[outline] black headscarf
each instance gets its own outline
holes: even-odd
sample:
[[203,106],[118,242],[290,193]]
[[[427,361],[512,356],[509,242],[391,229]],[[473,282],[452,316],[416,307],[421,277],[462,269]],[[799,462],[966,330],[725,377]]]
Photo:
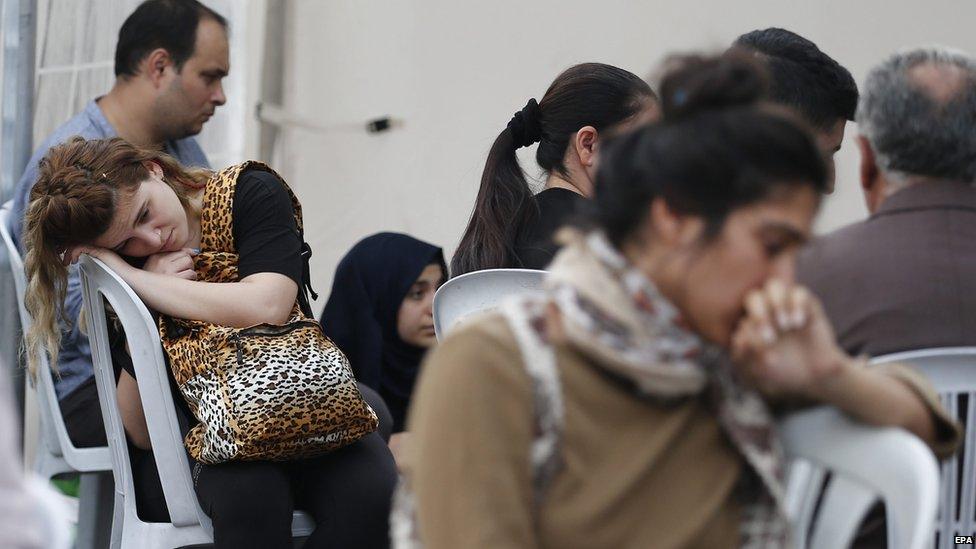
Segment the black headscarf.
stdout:
[[337,267],[331,293],[321,316],[323,330],[347,356],[358,381],[378,391],[384,399],[393,417],[393,432],[403,431],[407,409],[422,357],[426,349],[405,342],[398,336],[397,315],[405,296],[427,266],[431,264],[440,265],[446,278],[447,272],[442,249],[404,234],[384,232],[370,236],[360,241],[346,254]]

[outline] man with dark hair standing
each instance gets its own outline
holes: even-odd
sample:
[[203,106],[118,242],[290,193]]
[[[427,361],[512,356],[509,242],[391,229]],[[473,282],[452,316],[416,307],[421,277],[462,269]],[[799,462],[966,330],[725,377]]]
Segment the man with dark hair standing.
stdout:
[[[115,83],[107,94],[89,102],[85,109],[54,131],[34,153],[15,189],[11,230],[23,252],[22,222],[31,189],[37,178],[39,161],[51,147],[77,135],[90,139],[119,136],[138,146],[161,148],[185,165],[209,166],[203,151],[192,136],[198,134],[217,107],[226,103],[221,81],[229,73],[229,50],[226,19],[195,0],[146,0],[128,17],[120,29],[115,58]],[[75,265],[69,271],[67,294],[63,316],[67,321],[57,367],[60,375],[55,378],[55,387],[69,436],[75,445],[85,447],[106,445],[106,440],[95,385],[88,338],[79,330],[77,321],[82,302],[80,279]]]
[[830,171],[830,193],[833,189],[834,177],[833,155],[840,149],[847,121],[853,121],[858,99],[857,86],[850,72],[818,48],[816,44],[790,31],[779,28],[768,28],[750,32],[739,37],[733,45],[753,50],[766,66],[771,78],[770,96],[773,101],[793,109],[813,128],[816,139],[828,162]]

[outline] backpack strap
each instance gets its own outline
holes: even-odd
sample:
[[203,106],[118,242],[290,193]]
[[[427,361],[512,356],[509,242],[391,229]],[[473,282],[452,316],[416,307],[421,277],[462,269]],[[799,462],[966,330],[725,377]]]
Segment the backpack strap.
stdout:
[[294,192],[282,177],[274,170],[264,163],[251,160],[215,172],[204,193],[203,207],[201,213],[201,248],[208,250],[234,252],[232,216],[226,214],[232,211],[237,182],[241,174],[248,170],[257,170],[269,173],[283,186],[291,200],[299,239],[302,243],[300,253],[303,261],[302,284],[300,295],[301,306],[306,315],[313,317],[308,300],[308,294],[317,301],[318,295],[311,286],[310,268],[311,248],[304,239],[302,206]]
[[501,312],[508,322],[515,336],[521,352],[523,365],[532,380],[534,417],[536,437],[532,443],[530,454],[532,463],[534,490],[537,507],[541,504],[547,489],[563,465],[559,450],[561,443],[564,421],[564,411],[561,386],[554,350],[545,333],[544,323],[537,321],[544,318],[545,302],[537,299],[520,297],[507,300],[501,305]]

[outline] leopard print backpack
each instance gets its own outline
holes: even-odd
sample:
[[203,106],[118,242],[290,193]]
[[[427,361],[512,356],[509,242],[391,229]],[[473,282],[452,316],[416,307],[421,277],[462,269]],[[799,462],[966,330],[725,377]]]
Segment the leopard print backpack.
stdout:
[[[347,359],[335,344],[325,336],[319,323],[302,309],[306,287],[302,286],[288,322],[282,325],[261,324],[243,329],[163,316],[159,320],[160,337],[178,387],[199,423],[184,438],[189,453],[199,462],[213,464],[233,460],[285,460],[320,455],[353,442],[377,429],[379,419],[361,395]],[[217,283],[238,282],[238,256],[234,247],[232,228],[232,205],[238,177],[246,170],[269,171],[285,187],[293,203],[298,232],[302,235],[301,204],[282,178],[265,164],[249,161],[217,172],[205,186],[201,219],[201,252],[193,258],[198,280]],[[305,261],[309,250],[305,244],[302,251]],[[306,265],[304,285],[309,280]]]

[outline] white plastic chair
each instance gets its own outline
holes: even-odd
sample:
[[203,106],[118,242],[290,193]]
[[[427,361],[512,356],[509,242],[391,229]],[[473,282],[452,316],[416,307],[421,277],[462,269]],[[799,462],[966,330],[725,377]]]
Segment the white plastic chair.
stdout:
[[488,311],[497,307],[505,297],[540,290],[546,272],[540,270],[518,269],[490,269],[467,273],[451,279],[441,286],[435,294],[433,302],[433,314],[435,334],[438,340],[442,340],[447,333],[472,314]]
[[936,522],[937,548],[955,547],[954,536],[970,536],[976,533],[976,443],[976,347],[955,347],[950,348],[937,348],[897,353],[874,358],[872,364],[899,362],[910,364],[928,377],[938,392],[943,405],[949,414],[959,420],[965,428],[964,445],[963,450],[942,463],[939,515]]
[[[38,375],[28,385],[35,394],[40,420],[40,437],[32,470],[48,480],[59,474],[80,473],[80,478],[77,547],[81,549],[105,547],[113,522],[113,500],[111,482],[112,464],[108,446],[80,448],[73,445],[68,435],[55,392],[53,378],[46,353],[42,353],[38,358]],[[32,321],[25,307],[24,300],[27,283],[22,258],[11,237],[8,225],[11,213],[11,202],[7,202],[0,210],[0,232],[8,255],[15,284],[19,313],[22,329],[26,332]]]
[[[163,357],[157,326],[144,304],[125,282],[98,260],[85,255],[80,259],[84,299],[99,397],[112,455],[116,486],[116,502],[124,514],[120,533],[113,532],[113,547],[156,549],[172,548],[195,544],[214,543],[211,522],[199,505],[193,487],[190,469],[180,430],[170,387],[168,369]],[[117,403],[115,374],[111,359],[103,297],[111,304],[123,327],[137,378],[140,396],[163,491],[171,523],[146,523],[137,516],[132,473],[124,431]],[[307,513],[295,512],[292,530],[295,537],[308,536],[315,527]]]
[[[790,464],[787,480],[786,507],[793,526],[794,546],[798,548],[833,549],[849,546],[870,505],[880,498],[887,508],[888,546],[903,549],[919,549],[929,546],[937,507],[939,481],[937,464],[929,448],[918,438],[900,429],[870,427],[856,423],[834,408],[822,407],[790,415],[779,423],[779,430]],[[823,483],[824,470],[834,475],[825,492],[817,519],[813,521],[814,507]]]

